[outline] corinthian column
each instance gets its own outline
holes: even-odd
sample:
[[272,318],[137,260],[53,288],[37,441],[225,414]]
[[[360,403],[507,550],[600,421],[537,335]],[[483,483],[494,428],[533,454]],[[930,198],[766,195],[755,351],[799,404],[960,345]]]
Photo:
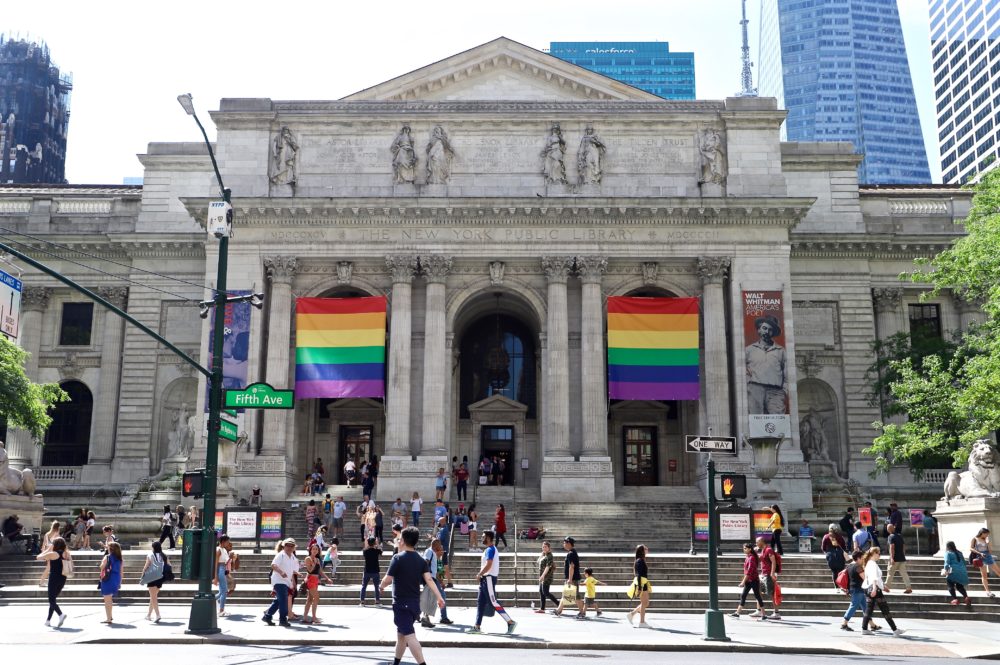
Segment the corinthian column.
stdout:
[[417,268],[417,257],[412,255],[386,255],[386,265],[392,276],[392,292],[390,330],[389,368],[386,392],[386,431],[385,456],[400,456],[409,455],[410,423],[411,352],[412,320],[412,281]]
[[421,455],[440,455],[446,452],[445,430],[446,416],[445,400],[450,363],[446,361],[446,343],[445,332],[446,320],[445,303],[446,289],[445,282],[452,265],[452,256],[433,255],[420,257],[421,269],[426,280],[426,306],[424,340],[423,373],[423,421]]
[[[264,258],[264,266],[267,279],[272,283],[268,300],[269,318],[266,368],[266,382],[278,389],[288,389],[290,381],[290,334],[292,309],[291,284],[297,269],[297,258],[290,256],[270,256]],[[281,456],[294,460],[296,455],[288,455],[288,421],[295,411],[270,409],[264,412],[263,440],[261,446],[261,454]]]
[[[124,320],[109,310],[104,310],[104,333],[101,342],[101,365],[96,407],[95,412],[96,420],[94,429],[95,435],[90,445],[88,464],[110,465],[114,451],[114,435],[117,417],[121,379],[122,347],[124,332]],[[124,287],[107,287],[98,289],[98,295],[121,309],[125,308],[129,290]]]
[[548,281],[547,294],[547,346],[544,358],[545,397],[544,453],[546,457],[572,457],[569,438],[569,400],[567,280],[574,263],[573,257],[542,257],[542,267]]
[[722,284],[731,262],[730,257],[699,257],[696,270],[703,285],[702,307],[703,311],[705,350],[705,389],[707,426],[712,428],[712,433],[719,436],[729,436],[731,427],[730,418],[730,393],[729,370],[726,336],[726,320],[723,288]]
[[[21,303],[21,327],[19,337],[23,349],[29,354],[25,364],[25,372],[29,379],[38,381],[38,358],[42,333],[42,320],[43,314],[48,305],[52,290],[45,287],[27,287],[22,290]],[[31,463],[35,446],[29,433],[23,430],[11,430],[6,441],[6,449],[11,465],[19,469]]]
[[884,341],[893,335],[906,330],[902,307],[903,288],[899,287],[877,287],[872,289],[872,294],[876,315],[877,336],[879,340]]
[[604,368],[604,312],[601,286],[602,278],[607,266],[607,258],[602,256],[585,256],[576,258],[577,271],[582,283],[581,318],[581,378],[583,443],[582,457],[608,457],[607,414],[607,387]]

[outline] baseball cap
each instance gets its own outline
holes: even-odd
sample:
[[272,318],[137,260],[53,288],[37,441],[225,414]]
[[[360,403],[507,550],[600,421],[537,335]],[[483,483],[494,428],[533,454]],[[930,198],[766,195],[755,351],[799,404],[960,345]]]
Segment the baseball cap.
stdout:
[[575,539],[570,536],[566,536],[563,541],[564,543],[568,543],[572,545],[575,545]]

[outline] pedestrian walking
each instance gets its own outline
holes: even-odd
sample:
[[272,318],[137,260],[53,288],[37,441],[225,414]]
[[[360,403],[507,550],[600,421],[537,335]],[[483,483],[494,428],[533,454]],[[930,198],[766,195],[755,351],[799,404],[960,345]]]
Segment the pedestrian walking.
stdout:
[[638,598],[640,604],[626,615],[630,624],[634,623],[634,617],[638,613],[640,621],[637,627],[646,628],[650,627],[645,620],[645,616],[650,601],[651,585],[649,581],[648,568],[646,560],[649,550],[645,545],[641,544],[636,547],[633,572],[634,578],[631,589],[635,592],[630,598]]
[[[314,543],[309,546],[306,557],[303,563],[306,571],[306,578],[305,582],[306,592],[305,605],[301,619],[302,623],[322,623],[317,614],[320,597],[319,589],[321,576],[329,582],[332,582],[322,569],[322,550],[318,544]],[[313,616],[309,617],[310,608]]]
[[994,598],[995,594],[990,590],[989,583],[989,571],[992,569],[995,574],[1000,575],[1000,568],[997,564],[991,548],[990,539],[990,530],[987,528],[981,528],[972,540],[970,544],[970,560],[973,566],[979,569],[981,576],[983,587],[988,597]]
[[469,475],[470,475],[465,463],[460,464],[460,465],[455,473],[456,487],[456,500],[463,501],[467,500],[467,490]]
[[313,538],[321,521],[319,517],[319,507],[314,499],[310,499],[305,509],[304,514],[307,531],[307,535],[309,539]]
[[108,552],[102,559],[100,566],[100,592],[103,598],[106,615],[106,620],[102,622],[109,625],[113,623],[112,612],[113,597],[119,592],[121,584],[123,562],[122,551],[119,543],[111,543],[108,547]]
[[855,530],[853,536],[853,551],[867,552],[871,547],[876,546],[874,538],[870,530],[862,527],[862,524],[859,520],[855,525]]
[[373,537],[369,537],[362,552],[364,562],[363,577],[360,593],[360,605],[365,607],[366,599],[366,594],[368,583],[372,581],[374,588],[376,605],[381,605],[380,572],[379,560],[382,554],[381,544]]
[[332,535],[339,538],[343,536],[344,518],[347,508],[347,506],[343,499],[343,496],[338,496],[333,505],[332,512]]
[[508,544],[504,534],[507,532],[506,515],[504,506],[502,503],[497,505],[495,516],[495,522],[494,531],[496,535],[497,545],[502,541],[505,550],[508,546]]
[[168,562],[162,551],[162,546],[155,541],[151,546],[152,551],[147,555],[140,579],[140,584],[145,584],[149,595],[149,604],[146,617],[147,621],[159,622],[161,617],[158,605],[158,595],[164,581],[164,569]]
[[[53,521],[48,532],[43,535],[41,543],[41,555],[53,549],[53,543],[55,539],[60,537],[61,529],[61,525],[59,521]],[[46,565],[38,582],[39,586],[45,586],[47,577],[49,573],[49,566]],[[65,547],[65,539],[64,544]]]
[[270,580],[274,594],[274,599],[263,615],[262,620],[269,625],[273,625],[273,616],[277,612],[279,616],[279,626],[290,627],[289,618],[290,614],[289,593],[295,586],[295,579],[299,569],[299,562],[295,555],[296,541],[291,538],[286,538],[281,544],[281,551],[277,552],[271,563],[271,571]]
[[415,550],[419,537],[419,531],[415,526],[405,528],[401,533],[400,551],[391,559],[386,575],[375,589],[378,595],[391,584],[393,588],[393,621],[397,630],[394,665],[398,665],[407,649],[418,664],[425,663],[422,648],[416,637],[413,625],[420,617],[420,587],[422,583],[430,587],[441,609],[445,608],[445,601],[433,580],[424,559]]
[[876,604],[895,636],[901,635],[906,631],[898,628],[891,616],[890,609],[883,595],[884,585],[882,572],[878,564],[880,557],[880,548],[872,546],[863,556],[861,562],[864,568],[864,581],[862,587],[865,591],[867,604],[862,625],[862,633],[867,635],[874,634],[871,629],[872,617]]
[[225,606],[229,588],[229,578],[227,577],[230,567],[232,544],[230,537],[225,534],[221,534],[218,540],[215,555],[215,564],[213,568],[214,574],[213,584],[219,587],[219,593],[217,601],[218,607],[218,616],[222,617],[229,616],[225,610]]
[[410,509],[412,524],[413,526],[419,529],[419,521],[421,514],[423,500],[419,496],[419,492],[413,492],[411,500],[411,511]]
[[468,512],[469,552],[479,551],[478,544],[478,513],[475,509],[476,504],[472,503],[470,506]]
[[[447,596],[444,583],[444,569],[443,556],[445,552],[442,541],[438,538],[433,538],[430,545],[424,553],[423,557],[428,565],[428,570],[439,593],[445,604],[439,606],[441,610],[441,624],[450,625],[455,623],[447,617]],[[434,628],[429,612],[424,608],[424,615],[421,621],[421,625],[427,628]]]
[[845,515],[840,519],[839,523],[840,531],[845,542],[851,542],[855,527],[856,519],[854,515],[854,508],[850,506],[846,508]]
[[444,500],[447,489],[447,477],[445,473],[445,469],[443,467],[438,469],[437,476],[435,480],[435,499]]
[[402,501],[401,497],[397,497],[395,501],[391,506],[391,520],[393,524],[398,524],[405,528],[407,519],[406,516],[406,504]]
[[893,523],[887,525],[889,553],[889,564],[884,589],[886,592],[890,592],[892,582],[896,574],[899,573],[905,586],[904,594],[912,594],[912,586],[910,578],[908,574],[905,551],[905,544],[901,535],[897,531],[897,526]]
[[383,536],[384,530],[384,513],[380,506],[376,503],[373,504],[374,520],[374,535],[377,541],[380,543],[384,542]]
[[344,471],[346,480],[346,484],[349,489],[352,488],[356,478],[356,465],[354,461],[350,459],[348,459],[344,466]]
[[536,562],[539,572],[539,588],[540,606],[534,612],[544,614],[546,610],[546,603],[547,599],[552,601],[558,610],[560,604],[558,599],[556,599],[550,590],[554,575],[554,559],[549,541],[543,541],[542,546],[541,553]]
[[775,504],[771,506],[772,515],[767,526],[772,531],[771,546],[778,555],[783,555],[783,547],[781,541],[781,537],[784,526],[784,517],[778,505]]
[[330,583],[332,584],[336,582],[336,576],[339,563],[339,540],[337,537],[333,537],[330,542],[329,546],[323,558],[323,563],[324,567],[329,567],[331,576]]
[[858,550],[851,553],[852,561],[845,566],[845,573],[847,580],[847,587],[844,591],[850,596],[850,603],[842,619],[841,630],[853,632],[849,625],[849,621],[853,618],[859,609],[863,614],[867,604],[865,591],[863,587],[864,577],[864,570],[861,560],[864,554]]
[[[895,501],[889,504],[888,524],[894,525],[896,534],[901,537],[903,536],[903,518],[902,513]],[[887,524],[887,538],[888,536],[888,526]]]
[[951,598],[950,605],[958,605],[961,601],[957,598],[956,589],[961,594],[966,605],[971,605],[971,599],[967,593],[966,587],[969,583],[969,578],[965,560],[952,540],[946,543],[944,567],[947,576],[946,581]]
[[450,515],[446,515],[443,520],[437,535],[441,545],[441,553],[438,555],[440,560],[442,570],[441,574],[435,577],[442,583],[443,588],[453,588],[451,568],[450,567],[450,552],[452,548],[451,540],[453,532],[453,523]]
[[[575,591],[575,598],[578,611],[576,618],[581,619],[585,619],[585,610],[583,598],[580,597],[579,589],[581,578],[581,573],[579,555],[575,548],[575,538],[568,536],[563,541],[564,550],[566,551],[566,557],[564,563],[564,589],[572,587]],[[557,616],[561,615],[562,611],[562,602],[553,613]]]
[[496,586],[500,571],[500,562],[499,553],[494,543],[495,535],[491,530],[483,531],[482,540],[484,550],[481,559],[481,567],[476,579],[479,584],[479,590],[477,598],[477,613],[474,626],[466,632],[474,634],[481,633],[481,623],[490,606],[507,624],[507,634],[513,634],[517,624],[507,613],[499,601],[496,594]]
[[863,528],[869,533],[872,545],[876,547],[880,547],[880,543],[878,535],[878,523],[879,525],[878,511],[873,506],[871,501],[864,502],[864,507],[868,509],[871,519],[871,525]]
[[742,590],[739,604],[730,616],[734,618],[740,618],[740,613],[744,607],[748,594],[752,592],[757,604],[757,612],[754,616],[759,617],[759,620],[765,620],[766,616],[760,591],[759,574],[760,567],[759,562],[759,557],[754,549],[753,543],[748,542],[743,545],[744,559],[743,574],[739,586]]
[[65,585],[67,578],[73,571],[73,561],[65,540],[61,537],[57,536],[51,539],[50,548],[37,555],[36,560],[46,561],[47,580],[48,614],[44,626],[51,626],[53,615],[58,615],[58,620],[55,627],[60,628],[65,621],[66,617],[57,603],[58,598]]
[[928,543],[928,553],[933,556],[940,548],[937,526],[937,521],[930,508],[923,510],[922,525],[927,535]]
[[588,567],[584,569],[584,578],[585,594],[584,613],[586,616],[586,611],[591,608],[595,610],[597,616],[601,616],[602,612],[598,604],[596,595],[597,591],[597,586],[606,584],[593,576],[593,569]]
[[169,505],[164,505],[161,517],[161,531],[158,543],[162,546],[164,540],[169,539],[169,549],[175,549],[175,541],[173,532],[176,516]]
[[758,537],[756,541],[760,567],[759,577],[761,594],[764,598],[770,597],[774,609],[768,619],[780,620],[781,593],[778,581],[778,574],[780,566],[780,558],[767,543],[765,537]]
[[847,548],[846,543],[841,533],[840,527],[836,524],[831,523],[828,528],[828,532],[823,538],[821,542],[821,550],[825,555],[827,564],[831,572],[834,586],[837,587],[837,579],[839,574],[847,566]]

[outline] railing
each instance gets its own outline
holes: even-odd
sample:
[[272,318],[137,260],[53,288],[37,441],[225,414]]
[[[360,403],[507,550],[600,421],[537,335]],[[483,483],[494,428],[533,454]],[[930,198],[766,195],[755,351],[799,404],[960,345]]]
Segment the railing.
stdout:
[[943,485],[948,475],[955,469],[932,469],[928,470],[925,470],[920,481],[923,484],[928,484]]
[[77,484],[80,482],[81,468],[77,466],[63,467],[47,467],[43,466],[33,470],[35,477],[39,484],[56,483],[62,484],[67,483]]

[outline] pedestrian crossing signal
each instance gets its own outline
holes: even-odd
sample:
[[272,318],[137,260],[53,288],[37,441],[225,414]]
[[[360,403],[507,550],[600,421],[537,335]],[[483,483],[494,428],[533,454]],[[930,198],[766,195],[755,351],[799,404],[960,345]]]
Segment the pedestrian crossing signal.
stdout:
[[204,475],[202,471],[197,471],[193,472],[184,472],[182,479],[182,496],[189,497],[200,498],[203,493],[203,487]]
[[739,474],[720,474],[722,492],[720,497],[725,500],[745,499],[747,495],[746,482],[746,476]]

